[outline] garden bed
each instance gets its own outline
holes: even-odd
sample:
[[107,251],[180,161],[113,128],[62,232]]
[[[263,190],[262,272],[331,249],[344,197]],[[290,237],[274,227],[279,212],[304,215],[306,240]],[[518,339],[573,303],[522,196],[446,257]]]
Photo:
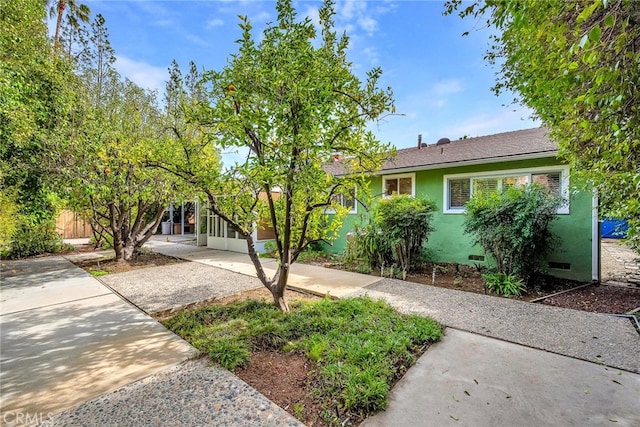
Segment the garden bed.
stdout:
[[[507,298],[525,301],[533,301],[561,307],[593,312],[616,314],[623,314],[640,307],[640,297],[636,297],[640,292],[640,287],[626,287],[606,285],[590,285],[585,288],[586,283],[565,279],[557,278],[550,276],[542,276],[532,281],[527,292],[520,296],[511,296]],[[406,280],[411,282],[451,289],[495,296],[501,296],[485,288],[485,283],[481,273],[477,268],[467,265],[442,263],[433,265],[420,272],[408,273]],[[329,257],[316,254],[302,261],[310,264],[332,268],[354,271],[355,269],[341,262],[340,258],[336,256]],[[380,270],[369,274],[380,277]],[[392,273],[387,269],[384,277],[389,277]],[[554,295],[564,291],[572,291],[566,294]],[[550,296],[554,298],[543,299]]]
[[[178,258],[145,251],[133,260],[129,261],[115,261],[113,252],[108,253],[105,257],[96,258],[72,261],[78,266],[93,275],[98,276],[109,274],[120,273],[142,268],[154,267],[177,263],[188,262]],[[96,249],[89,250],[90,245],[77,245],[75,251],[69,252],[68,254],[82,253],[87,252],[95,252]]]
[[640,306],[640,287],[632,286],[610,285],[604,284],[598,285],[594,284],[545,298],[539,301],[544,304],[592,312],[616,314],[624,314],[637,310]]
[[392,386],[442,333],[441,326],[429,318],[399,314],[385,303],[366,298],[340,300],[320,299],[313,301],[291,303],[291,312],[285,314],[278,311],[271,303],[264,301],[219,302],[210,306],[180,314],[162,322],[170,329],[190,342],[217,363],[236,373],[242,379],[308,426],[356,425],[368,415],[383,409],[386,405],[388,393]]

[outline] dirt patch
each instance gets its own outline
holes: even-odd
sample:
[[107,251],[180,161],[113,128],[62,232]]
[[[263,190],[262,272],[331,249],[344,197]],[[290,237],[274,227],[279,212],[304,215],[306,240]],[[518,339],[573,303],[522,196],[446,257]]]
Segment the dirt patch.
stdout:
[[592,285],[547,298],[540,302],[544,304],[592,312],[615,314],[624,314],[640,308],[640,287],[609,285],[603,284],[601,285]]
[[167,256],[161,254],[149,252],[146,252],[141,254],[132,261],[118,261],[114,260],[112,255],[108,258],[93,259],[77,261],[74,262],[77,266],[94,275],[102,275],[107,274],[120,273],[143,268],[154,267],[178,263],[189,262],[178,258]]
[[78,245],[68,245],[69,250],[64,250],[59,253],[53,255],[66,255],[84,253],[101,251],[102,249],[94,247],[96,246],[89,244],[80,244]]
[[270,350],[252,352],[248,366],[236,371],[236,375],[307,426],[327,426],[322,417],[322,407],[315,401],[310,383],[315,365],[302,355],[291,353],[286,353]]
[[[272,301],[272,297],[270,291],[264,287],[260,288],[239,292],[235,294],[219,298],[214,298],[194,303],[178,308],[152,313],[152,315],[156,320],[161,321],[174,316],[182,312],[189,311],[213,305],[226,305],[237,302],[249,300],[264,301]],[[287,290],[285,296],[289,304],[298,301],[316,300],[322,298],[315,295],[291,290]]]

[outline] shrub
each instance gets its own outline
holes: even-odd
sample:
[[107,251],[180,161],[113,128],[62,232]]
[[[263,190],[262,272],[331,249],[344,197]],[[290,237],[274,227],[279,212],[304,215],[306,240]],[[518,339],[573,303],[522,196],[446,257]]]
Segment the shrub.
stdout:
[[464,227],[465,233],[475,235],[475,244],[482,246],[484,250],[494,258],[498,272],[508,276],[514,275],[523,278],[525,285],[533,274],[545,272],[547,258],[557,246],[558,241],[549,228],[556,217],[556,211],[562,203],[561,199],[550,196],[545,188],[537,185],[531,185],[524,187],[512,187],[501,193],[478,193],[467,203]]
[[427,259],[427,251],[424,246],[428,239],[428,235],[433,229],[431,222],[433,213],[436,209],[435,203],[425,198],[415,198],[403,195],[399,195],[380,200],[374,210],[368,223],[362,227],[355,227],[354,237],[347,247],[346,259],[366,260],[372,268],[378,269],[383,266],[396,266],[401,272],[400,277],[405,278],[407,272],[421,267]]
[[431,222],[433,213],[436,209],[435,203],[425,198],[415,198],[404,195],[400,195],[381,200],[376,208],[375,219],[380,228],[385,231],[380,236],[386,241],[385,246],[391,249],[393,260],[403,272],[403,279],[407,271],[421,266],[423,261],[423,248],[428,239],[428,235],[433,229]]
[[28,221],[23,221],[18,228],[13,234],[8,248],[3,256],[10,258],[19,258],[46,253],[55,253],[61,251],[65,246],[61,237],[55,230],[55,221],[49,220],[38,224],[34,224]]
[[265,255],[269,257],[274,258],[277,256],[277,245],[275,241],[271,240],[267,241],[266,241],[264,245]]

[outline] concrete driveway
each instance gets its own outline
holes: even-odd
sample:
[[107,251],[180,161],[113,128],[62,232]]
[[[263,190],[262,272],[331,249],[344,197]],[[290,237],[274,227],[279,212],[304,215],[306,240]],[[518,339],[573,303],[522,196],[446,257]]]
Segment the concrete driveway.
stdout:
[[20,261],[3,261],[0,279],[0,328],[1,332],[0,375],[2,403],[0,418],[5,425],[35,423],[84,401],[93,398],[191,358],[196,352],[193,347],[117,296],[93,277],[60,256]]

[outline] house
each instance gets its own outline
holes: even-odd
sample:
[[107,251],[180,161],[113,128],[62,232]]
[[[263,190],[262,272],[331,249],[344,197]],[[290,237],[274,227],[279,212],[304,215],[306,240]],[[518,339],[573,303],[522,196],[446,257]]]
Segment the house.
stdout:
[[[247,253],[248,251],[246,240],[230,226],[219,216],[209,209],[203,210],[200,213],[203,222],[206,224],[206,234],[199,234],[198,240],[198,244],[206,245],[208,248],[222,250],[226,250],[234,252]],[[262,253],[266,252],[265,245],[268,241],[272,241],[275,237],[274,229],[266,218],[258,219],[258,226],[253,230],[252,237],[257,252]],[[274,191],[273,194],[276,199],[280,196],[278,191]],[[264,194],[259,194],[260,199],[265,200]]]
[[[590,190],[580,189],[579,183],[572,180],[570,167],[557,159],[558,147],[548,137],[548,129],[536,128],[454,141],[444,138],[433,144],[424,144],[419,136],[417,147],[397,150],[397,155],[385,163],[379,172],[371,176],[371,192],[379,197],[397,194],[427,197],[435,201],[438,209],[433,218],[434,231],[429,236],[428,247],[437,262],[487,265],[488,261],[481,247],[472,245],[473,236],[463,234],[464,205],[478,189],[501,190],[504,186],[539,182],[566,199],[567,203],[558,210],[558,220],[553,223],[553,230],[562,243],[549,260],[549,271],[553,276],[583,281],[599,280],[599,252],[597,200]],[[353,206],[350,215],[346,218],[338,238],[328,250],[339,253],[344,250],[348,235],[356,221],[361,221],[366,212],[361,206]],[[327,172],[337,175],[343,173],[340,162],[327,165]]]

